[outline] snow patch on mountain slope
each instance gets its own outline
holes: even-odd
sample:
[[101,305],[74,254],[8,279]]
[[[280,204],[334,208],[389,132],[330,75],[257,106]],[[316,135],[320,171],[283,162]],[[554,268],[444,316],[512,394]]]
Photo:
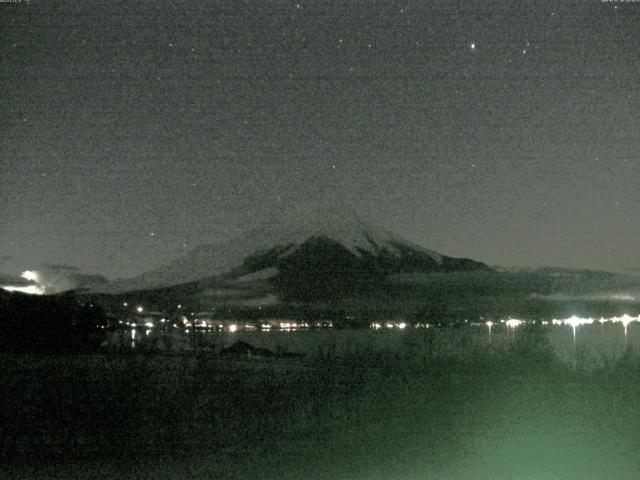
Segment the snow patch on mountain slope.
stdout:
[[255,281],[264,280],[275,277],[278,273],[278,269],[274,267],[270,267],[265,269],[257,271],[256,272],[239,277],[237,281],[240,283],[251,282]]

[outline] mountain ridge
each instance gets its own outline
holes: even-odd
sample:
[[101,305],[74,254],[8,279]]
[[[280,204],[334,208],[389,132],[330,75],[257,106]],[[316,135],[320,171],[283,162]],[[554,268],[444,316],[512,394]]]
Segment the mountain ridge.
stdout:
[[[162,266],[132,278],[112,282],[107,290],[113,292],[159,288],[192,282],[233,272],[244,275],[251,274],[266,268],[276,268],[290,272],[293,264],[309,274],[323,264],[320,258],[309,260],[319,249],[339,263],[333,271],[336,275],[345,274],[345,269],[352,268],[357,273],[371,273],[375,271],[380,275],[411,270],[411,264],[415,264],[416,271],[459,269],[490,268],[484,264],[470,259],[454,259],[406,240],[390,231],[364,222],[352,211],[340,212],[332,207],[320,214],[306,213],[301,209],[285,215],[282,219],[251,230],[241,237],[223,243],[202,245]],[[323,267],[327,275],[331,277],[332,269]]]

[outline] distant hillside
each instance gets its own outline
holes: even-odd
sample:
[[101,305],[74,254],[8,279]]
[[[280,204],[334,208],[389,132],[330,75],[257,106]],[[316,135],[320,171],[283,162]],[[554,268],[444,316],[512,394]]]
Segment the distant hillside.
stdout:
[[575,315],[604,316],[640,313],[640,277],[597,271],[545,268],[541,269],[513,269],[498,271],[457,272],[448,274],[398,274],[390,278],[396,298],[405,298],[399,302],[408,302],[417,297],[428,303],[445,304],[450,311],[459,312],[461,316],[491,316],[495,317],[518,316],[533,318],[549,318]]

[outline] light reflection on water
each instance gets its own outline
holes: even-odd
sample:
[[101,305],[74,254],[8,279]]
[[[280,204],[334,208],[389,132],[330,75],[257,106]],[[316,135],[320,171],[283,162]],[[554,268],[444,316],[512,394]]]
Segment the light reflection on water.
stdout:
[[341,356],[364,351],[404,352],[429,348],[443,354],[461,354],[472,345],[505,346],[517,339],[527,324],[536,324],[546,327],[551,346],[561,359],[574,363],[579,352],[587,354],[595,362],[618,356],[629,346],[640,348],[640,329],[637,324],[640,318],[624,315],[620,317],[594,319],[574,316],[566,319],[556,319],[534,322],[511,318],[493,321],[469,322],[453,325],[437,325],[426,323],[411,325],[404,322],[372,322],[369,328],[352,329],[312,328],[307,323],[279,325],[256,325],[233,323],[217,328],[198,329],[195,339],[193,329],[174,328],[167,330],[134,325],[130,330],[122,330],[113,334],[109,341],[109,346],[136,348],[147,346],[161,350],[188,350],[194,348],[194,339],[201,345],[216,351],[242,340],[255,346],[277,351],[301,352],[311,356],[319,354]]

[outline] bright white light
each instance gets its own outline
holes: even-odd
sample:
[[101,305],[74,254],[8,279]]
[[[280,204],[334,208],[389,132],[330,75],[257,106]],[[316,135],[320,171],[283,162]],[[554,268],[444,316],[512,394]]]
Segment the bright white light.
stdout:
[[583,323],[582,319],[574,315],[574,316],[571,317],[567,319],[565,319],[563,323],[566,325],[569,325],[575,329],[578,326],[582,325]]
[[510,319],[505,322],[507,326],[511,328],[515,328],[521,326],[523,323],[523,321],[518,319]]
[[24,271],[21,275],[21,277],[27,280],[39,283],[40,282],[40,278],[39,274],[35,271],[31,271],[27,270],[28,271]]
[[151,322],[147,322],[146,321],[145,326],[149,328],[153,328],[154,326],[155,325]]
[[23,287],[13,286],[8,286],[2,287],[4,290],[12,292],[19,292],[28,294],[41,295],[45,294],[45,290],[43,287],[36,285],[32,285]]
[[403,323],[398,324],[398,328],[401,329],[405,329],[406,327],[406,323],[402,322]]
[[582,324],[582,319],[581,319],[574,315],[574,316],[564,320],[565,325],[570,325],[572,328],[574,343],[576,339],[576,330],[578,326]]
[[470,44],[470,48],[471,50],[475,50],[476,48],[476,43],[474,42]]
[[136,309],[136,310],[138,313],[142,313],[144,310],[145,309],[141,306],[138,306]]
[[6,286],[0,287],[7,291],[14,292],[19,292],[29,294],[42,295],[46,293],[46,285],[42,284],[38,272],[29,270],[22,272],[21,277],[26,280],[38,283],[38,285],[18,286]]
[[636,319],[626,314],[625,314],[620,317],[620,322],[622,322],[625,328],[632,322],[637,320]]
[[233,332],[232,333],[237,331],[237,325],[233,324],[230,324],[228,328],[229,332]]

